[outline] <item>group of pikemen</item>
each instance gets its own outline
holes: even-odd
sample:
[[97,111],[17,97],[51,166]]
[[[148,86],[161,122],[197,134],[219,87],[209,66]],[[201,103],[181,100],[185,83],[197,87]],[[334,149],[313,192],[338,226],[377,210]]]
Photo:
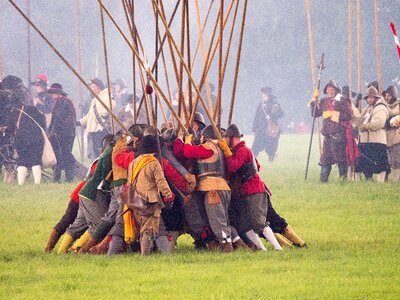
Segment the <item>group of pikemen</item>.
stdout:
[[[324,137],[323,146],[319,164],[321,167],[320,182],[327,182],[333,165],[337,164],[340,178],[350,178],[359,182],[363,174],[366,180],[372,180],[375,173],[377,182],[386,182],[391,175],[393,182],[400,182],[400,123],[398,94],[396,85],[390,85],[385,91],[380,88],[377,81],[371,82],[368,86],[364,97],[351,91],[348,86],[341,87],[334,80],[330,80],[325,86],[323,91],[326,96],[318,102],[320,91],[316,89],[310,103],[312,117],[322,117],[322,124],[321,133]],[[364,105],[362,99],[367,100]],[[351,101],[356,97],[356,102]]]
[[246,144],[238,127],[234,124],[218,133],[224,138],[219,137],[212,125],[205,126],[204,116],[197,112],[190,134],[170,128],[161,131],[148,125],[131,125],[128,134],[121,131],[113,135],[107,135],[102,139],[102,154],[93,161],[87,176],[76,188],[71,195],[71,199],[64,215],[52,231],[45,248],[46,253],[52,251],[62,235],[64,235],[57,252],[61,254],[71,252],[81,254],[85,253],[114,255],[128,251],[140,251],[143,256],[157,250],[163,253],[172,253],[177,246],[177,240],[180,235],[187,233],[193,238],[195,249],[221,250],[226,253],[239,249],[267,251],[259,237],[266,238],[275,250],[281,250],[285,247],[307,247],[307,245],[274,209],[271,204],[271,193],[258,174],[260,166],[256,158]]

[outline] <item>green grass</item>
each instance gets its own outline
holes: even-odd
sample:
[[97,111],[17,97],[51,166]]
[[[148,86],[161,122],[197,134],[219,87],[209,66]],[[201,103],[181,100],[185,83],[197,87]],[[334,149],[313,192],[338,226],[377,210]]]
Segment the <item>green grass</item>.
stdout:
[[397,193],[399,189],[397,184],[368,182],[341,182],[334,167],[329,183],[324,185],[318,183],[317,148],[313,149],[308,182],[303,181],[308,140],[308,136],[282,135],[278,159],[270,164],[263,153],[259,156],[262,166],[262,176],[272,190],[274,207],[309,245],[309,249],[288,249],[282,252],[269,251],[265,253],[251,253],[237,252],[229,255],[194,251],[189,236],[179,238],[177,253],[167,256],[158,254],[143,258],[136,254],[123,255],[111,258],[103,257],[44,254],[43,250],[49,233],[64,212],[73,184],[49,184],[38,186],[31,184],[20,187],[0,183],[0,299],[122,299],[282,299],[396,299],[400,297],[399,225],[400,208]]

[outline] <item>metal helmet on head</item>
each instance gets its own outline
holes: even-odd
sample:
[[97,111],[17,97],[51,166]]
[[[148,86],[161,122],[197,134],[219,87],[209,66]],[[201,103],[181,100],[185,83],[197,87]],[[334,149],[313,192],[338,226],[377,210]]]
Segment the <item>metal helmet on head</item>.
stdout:
[[201,131],[204,127],[206,127],[204,115],[199,112],[196,112],[194,116],[194,120],[192,120],[200,124],[201,125],[203,126],[201,127],[200,128]]
[[206,126],[201,132],[201,136],[205,137],[203,138],[206,139],[217,139],[217,136],[215,132],[213,127],[210,125]]

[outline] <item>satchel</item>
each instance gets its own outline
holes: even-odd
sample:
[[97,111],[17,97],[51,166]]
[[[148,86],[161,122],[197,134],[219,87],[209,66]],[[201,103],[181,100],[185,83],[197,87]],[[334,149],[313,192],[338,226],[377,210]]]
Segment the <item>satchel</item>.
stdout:
[[57,160],[52,146],[44,130],[41,128],[42,133],[44,141],[43,151],[42,158],[42,168],[50,168],[57,164]]
[[280,131],[279,124],[274,122],[270,119],[268,120],[267,135],[267,136],[275,138],[278,137]]
[[158,202],[152,203],[150,203],[144,200],[141,195],[137,192],[136,187],[136,183],[136,179],[132,185],[128,185],[126,194],[123,198],[127,207],[138,213],[143,216],[147,217],[152,215],[156,212],[158,205],[157,207]]

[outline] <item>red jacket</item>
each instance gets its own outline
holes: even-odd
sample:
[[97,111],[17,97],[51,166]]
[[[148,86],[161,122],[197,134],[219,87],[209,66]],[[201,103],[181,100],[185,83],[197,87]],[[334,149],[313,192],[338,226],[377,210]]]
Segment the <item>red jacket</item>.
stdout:
[[[73,191],[70,196],[70,199],[75,202],[78,203],[79,203],[79,198],[78,194],[83,186],[86,184],[86,180],[82,180]],[[91,174],[93,174],[95,170],[97,163],[97,161],[95,161],[92,165],[90,170]]]
[[177,138],[174,142],[173,147],[173,154],[190,173],[192,170],[193,163],[191,159],[186,158],[184,154],[184,143],[181,139]]
[[[166,177],[173,185],[183,193],[185,193],[186,189],[186,182],[184,178],[172,167],[166,159],[162,158],[163,170]],[[121,152],[117,154],[116,153],[114,160],[117,165],[123,168],[128,169],[130,164],[134,159],[134,152],[130,152],[127,150],[125,150]]]
[[195,146],[188,144],[184,144],[183,151],[183,153],[186,158],[205,159],[210,158],[214,154],[213,150],[209,149],[207,149],[201,145]]
[[[242,141],[234,147],[233,151],[233,155],[227,159],[227,169],[229,177],[230,178],[244,165],[251,162],[253,159],[253,154],[250,149],[246,145],[244,141]],[[259,175],[255,173],[255,175],[244,183],[241,187],[238,192],[243,195],[249,195],[266,191],[263,183]],[[258,172],[260,169],[260,164],[256,158],[257,170]]]

